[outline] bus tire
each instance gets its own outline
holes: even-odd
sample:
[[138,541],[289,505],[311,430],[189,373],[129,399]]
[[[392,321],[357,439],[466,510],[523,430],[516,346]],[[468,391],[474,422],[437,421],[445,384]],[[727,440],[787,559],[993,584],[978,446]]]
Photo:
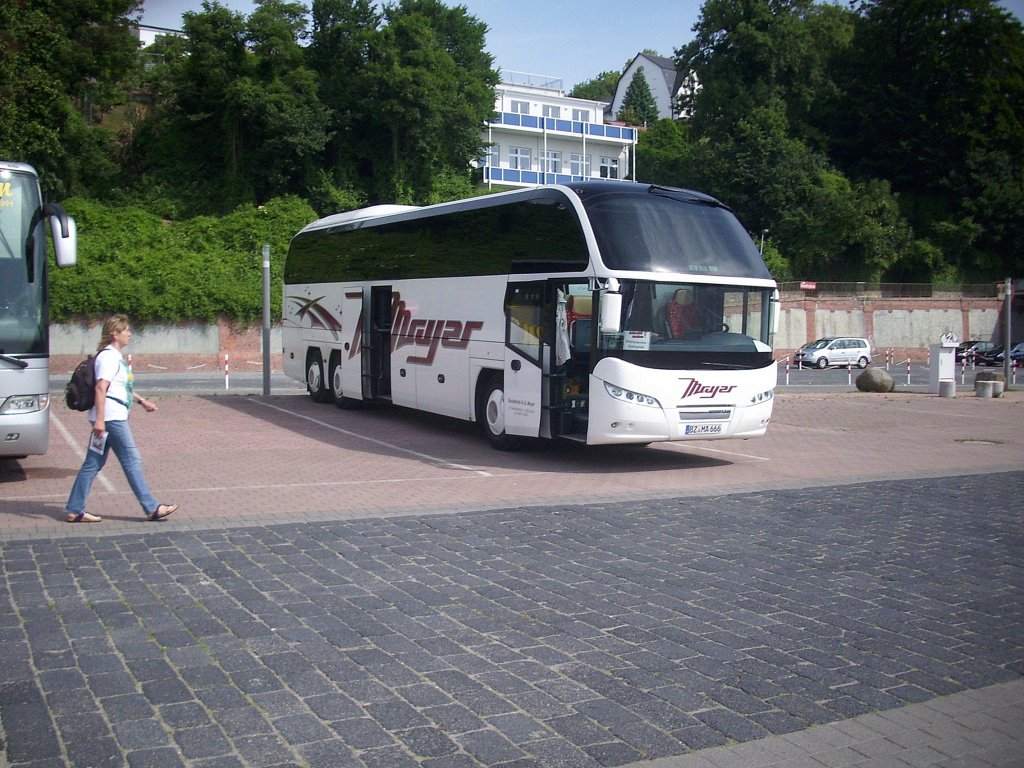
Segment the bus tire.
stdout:
[[318,349],[311,349],[307,352],[306,367],[306,379],[307,391],[314,402],[322,403],[330,401],[330,392],[326,385],[323,362],[322,357]]
[[329,386],[330,396],[337,408],[344,410],[351,410],[363,407],[363,400],[345,396],[343,393],[342,380],[341,353],[335,350],[331,355],[328,368],[329,374]]
[[514,451],[522,447],[524,441],[522,437],[506,434],[504,423],[505,417],[504,400],[503,377],[500,373],[489,377],[484,385],[480,390],[477,403],[477,418],[491,446],[499,450],[508,451]]

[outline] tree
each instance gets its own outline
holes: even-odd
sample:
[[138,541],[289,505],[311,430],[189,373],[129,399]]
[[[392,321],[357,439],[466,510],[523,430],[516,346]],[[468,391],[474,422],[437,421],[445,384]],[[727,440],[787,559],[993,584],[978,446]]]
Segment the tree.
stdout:
[[0,156],[31,162],[41,173],[44,190],[59,196],[108,185],[117,172],[107,131],[97,124],[110,107],[124,99],[120,84],[134,64],[135,39],[131,32],[129,16],[141,6],[141,0],[112,0],[62,4],[58,13],[48,0],[25,0],[0,3],[0,43],[5,54],[0,58]]
[[[843,58],[835,65],[841,92],[822,116],[823,131],[831,137],[830,151],[850,175],[887,177],[901,197],[902,208],[920,235],[941,248],[953,273],[981,280],[998,279],[1012,272],[1024,247],[1024,227],[1020,214],[1024,193],[1024,28],[991,0],[920,0],[912,3],[895,0],[874,0],[859,3],[856,32]],[[923,262],[921,270],[900,275],[905,279],[926,280],[934,265]]]
[[687,170],[690,164],[693,148],[688,139],[688,128],[684,123],[663,117],[649,126],[647,130],[640,133],[636,151],[636,172],[638,181],[671,186],[690,186],[693,182],[687,179]]
[[397,5],[385,7],[385,25],[367,40],[365,68],[361,80],[360,108],[355,112],[348,146],[359,164],[359,181],[373,197],[390,201],[414,202],[430,194],[436,174],[450,168],[465,169],[470,160],[479,157],[482,148],[481,127],[493,112],[494,90],[499,78],[491,56],[484,51],[485,25],[468,15],[464,7],[448,8],[437,0],[403,0]]
[[659,117],[657,104],[652,94],[643,69],[639,67],[634,73],[626,92],[620,111],[617,118],[633,125],[644,125],[653,124]]
[[283,0],[257,0],[255,11],[248,18],[211,0],[204,0],[202,12],[185,13],[183,19],[187,38],[180,56],[169,61],[170,97],[153,116],[139,140],[144,157],[140,170],[165,188],[185,190],[193,206],[186,211],[211,210],[227,211],[244,202],[262,202],[277,195],[303,192],[314,180],[327,139],[327,112],[319,101],[317,74],[305,65],[305,54],[299,43],[306,35],[305,6]]
[[571,97],[596,101],[611,102],[614,97],[618,80],[622,73],[613,71],[606,71],[600,73],[594,78],[578,84],[568,93]]

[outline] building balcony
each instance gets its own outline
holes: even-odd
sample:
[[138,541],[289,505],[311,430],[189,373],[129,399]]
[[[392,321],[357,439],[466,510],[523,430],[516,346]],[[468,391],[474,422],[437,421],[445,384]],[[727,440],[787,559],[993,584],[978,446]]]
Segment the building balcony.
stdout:
[[623,126],[584,122],[504,112],[500,112],[488,125],[493,126],[515,127],[555,133],[571,136],[588,137],[626,143],[634,143],[637,139],[637,129]]
[[[487,183],[519,185],[541,185],[564,184],[598,179],[598,176],[586,176],[531,170],[522,170],[505,168],[494,166],[485,166],[481,168],[483,175],[483,181]],[[616,181],[621,179],[605,179]]]

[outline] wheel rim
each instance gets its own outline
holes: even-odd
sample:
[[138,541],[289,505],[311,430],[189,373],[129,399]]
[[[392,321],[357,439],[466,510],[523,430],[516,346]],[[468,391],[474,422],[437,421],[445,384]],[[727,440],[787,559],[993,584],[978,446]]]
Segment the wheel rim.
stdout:
[[307,383],[311,391],[316,392],[322,389],[322,379],[321,364],[313,358],[310,362],[307,372]]
[[827,359],[825,358],[820,358],[817,362],[817,367],[821,369],[823,369],[827,367],[828,363]]
[[493,389],[489,395],[485,407],[485,420],[490,431],[496,436],[504,433],[505,429],[504,421],[503,392],[501,389]]
[[342,385],[342,374],[340,365],[336,365],[333,367],[331,380],[333,393],[335,397],[340,398],[343,392]]
[[858,361],[858,367],[863,369],[867,367],[868,363],[868,362],[867,358],[863,357],[861,357]]

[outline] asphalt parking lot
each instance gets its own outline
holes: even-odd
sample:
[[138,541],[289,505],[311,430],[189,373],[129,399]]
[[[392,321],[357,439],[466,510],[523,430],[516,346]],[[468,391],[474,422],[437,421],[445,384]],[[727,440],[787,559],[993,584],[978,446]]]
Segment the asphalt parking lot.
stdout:
[[0,465],[0,766],[441,766],[1024,765],[1024,557],[1022,392],[997,399],[822,392],[779,395],[769,436],[759,439],[618,450],[539,445],[514,455],[491,451],[470,425],[394,409],[344,412],[294,396],[161,396],[157,413],[132,415],[153,491],[183,508],[162,524],[143,523],[119,469],[110,466],[89,501],[104,523],[68,526],[59,514],[82,455],[83,416],[57,411],[49,455]]

